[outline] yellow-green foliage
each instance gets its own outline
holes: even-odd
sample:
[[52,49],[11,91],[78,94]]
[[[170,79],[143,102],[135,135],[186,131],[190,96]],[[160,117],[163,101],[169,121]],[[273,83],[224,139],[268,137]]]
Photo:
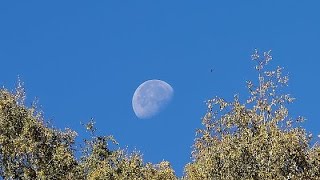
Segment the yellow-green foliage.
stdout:
[[0,89],[0,173],[3,178],[10,179],[64,179],[70,175],[71,171],[76,165],[77,163],[73,155],[73,151],[71,146],[74,142],[75,132],[68,130],[64,132],[48,127],[43,120],[41,113],[36,111],[35,107],[28,108],[23,105],[24,94],[23,88],[19,85],[16,93],[11,93],[5,89]]
[[164,161],[157,165],[153,165],[150,163],[144,164],[142,158],[140,154],[135,152],[130,154],[126,153],[125,150],[118,149],[118,150],[111,151],[107,148],[108,146],[108,141],[115,143],[115,141],[112,136],[101,136],[99,137],[95,137],[91,140],[86,142],[87,146],[84,150],[84,155],[81,159],[76,171],[81,173],[78,173],[77,179],[81,179],[81,177],[86,177],[86,179],[95,179],[99,180],[108,179],[123,180],[127,179],[138,180],[149,179],[160,180],[165,179],[172,180],[177,179],[173,171],[168,162]]
[[[266,64],[272,59],[269,51],[265,53],[261,58],[256,50],[252,57],[258,64],[256,68],[258,72],[258,82],[256,86],[249,80],[247,84],[250,95],[246,102],[241,102],[239,96],[235,94],[233,102],[228,102],[218,97],[207,101],[208,109],[203,119],[204,128],[197,131],[197,137],[194,144],[193,161],[185,166],[185,173],[183,179],[197,180],[216,179],[236,180],[241,179],[320,179],[320,148],[317,144],[310,147],[311,136],[302,128],[297,125],[304,120],[301,116],[295,119],[290,118],[286,105],[294,100],[289,94],[279,94],[280,88],[287,85],[288,77],[282,75],[282,67],[272,71],[263,71]],[[0,89],[0,176],[4,179],[62,179],[131,180],[173,180],[178,179],[168,161],[163,161],[158,164],[144,163],[140,154],[136,152],[130,153],[122,149],[110,149],[108,143],[117,144],[112,136],[95,136],[94,121],[89,122],[85,127],[91,134],[91,138],[85,140],[81,158],[75,158],[75,144],[76,132],[69,129],[62,131],[49,126],[35,105],[27,108],[24,104],[25,96],[23,86],[19,83],[15,92],[11,92],[5,89]]]
[[155,165],[143,163],[140,153],[127,153],[123,150],[109,150],[107,142],[115,140],[110,136],[94,136],[94,130],[93,121],[87,124],[87,129],[92,132],[92,136],[90,140],[85,140],[85,146],[83,149],[83,155],[79,161],[75,157],[75,152],[74,148],[75,138],[77,134],[69,129],[62,131],[49,126],[43,119],[41,113],[37,111],[35,106],[29,108],[24,105],[24,91],[20,83],[19,84],[16,92],[12,93],[5,89],[0,89],[0,176],[4,179],[101,179],[140,179],[153,179],[157,180],[168,179],[177,179],[169,163],[164,161]]
[[306,133],[304,129],[295,125],[304,119],[300,117],[294,120],[289,118],[286,104],[291,103],[294,99],[289,94],[279,95],[279,88],[287,85],[288,77],[282,75],[281,68],[278,67],[275,71],[269,71],[263,72],[264,67],[272,58],[269,51],[261,58],[256,50],[252,58],[259,63],[256,67],[259,73],[258,83],[257,87],[250,81],[247,82],[250,97],[243,103],[241,103],[237,94],[232,102],[226,102],[224,99],[217,97],[207,102],[208,110],[203,119],[204,128],[199,130],[194,146],[193,157],[193,161],[186,166],[185,171],[185,179],[224,179],[228,180],[249,179],[320,179],[320,150],[319,146],[309,147],[311,136]]

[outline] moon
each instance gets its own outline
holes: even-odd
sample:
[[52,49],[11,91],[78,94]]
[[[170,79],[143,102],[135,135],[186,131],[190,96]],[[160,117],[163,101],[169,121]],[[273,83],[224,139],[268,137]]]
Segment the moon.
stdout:
[[138,87],[135,91],[132,100],[132,105],[134,112],[138,118],[143,119],[148,119],[153,117],[156,115],[166,107],[173,97],[174,91],[172,87],[167,83],[161,80],[147,80]]

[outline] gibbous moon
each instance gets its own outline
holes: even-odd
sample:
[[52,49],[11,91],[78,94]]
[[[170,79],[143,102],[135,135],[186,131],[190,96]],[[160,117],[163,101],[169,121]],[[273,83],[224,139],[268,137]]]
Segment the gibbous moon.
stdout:
[[163,109],[164,109],[171,100],[173,96],[173,88],[167,83],[163,81],[159,80],[148,80],[141,84],[135,91],[132,99],[132,103],[133,109],[137,117],[141,119],[147,119],[152,117],[156,115]]

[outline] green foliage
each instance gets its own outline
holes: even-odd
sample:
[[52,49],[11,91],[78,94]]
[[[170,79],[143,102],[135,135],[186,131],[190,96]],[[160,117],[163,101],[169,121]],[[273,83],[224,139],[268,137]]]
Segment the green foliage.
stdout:
[[255,67],[259,74],[258,79],[258,85],[256,86],[250,81],[246,82],[250,94],[249,98],[243,103],[241,103],[237,94],[232,102],[228,102],[221,98],[217,97],[207,102],[208,111],[204,117],[202,122],[205,127],[197,131],[198,135],[195,141],[193,155],[193,162],[188,164],[185,169],[185,179],[225,179],[229,180],[236,179],[320,179],[320,150],[319,146],[309,147],[311,136],[307,134],[303,128],[297,126],[296,124],[304,120],[301,116],[294,120],[289,117],[288,110],[285,106],[295,100],[289,94],[279,95],[280,88],[287,85],[288,77],[282,75],[282,68],[278,67],[275,71],[263,71],[264,68],[272,58],[269,51],[264,53],[262,58],[256,50],[251,58],[259,64]]
[[69,129],[62,131],[49,126],[44,120],[41,112],[37,111],[36,104],[29,108],[24,105],[25,94],[22,84],[19,81],[16,92],[12,93],[5,89],[0,89],[0,176],[4,179],[109,179],[160,179],[177,179],[169,163],[165,161],[155,165],[143,163],[140,153],[127,153],[123,150],[111,150],[108,146],[108,142],[116,143],[111,136],[95,136],[95,130],[93,120],[86,124],[86,129],[92,134],[91,139],[85,141],[85,145],[83,149],[83,155],[80,160],[76,160],[74,146],[77,133]]
[[72,147],[76,133],[68,129],[63,132],[47,126],[43,120],[41,112],[36,111],[36,107],[27,108],[23,105],[24,97],[24,91],[19,82],[17,90],[14,94],[5,89],[0,89],[0,175],[6,179],[36,179],[34,178],[43,179],[65,179],[70,175],[71,171],[76,165],[77,163],[73,155],[73,151]]
[[95,179],[99,180],[106,179],[110,180],[114,179],[116,180],[133,179],[137,180],[150,179],[160,180],[165,179],[172,180],[177,179],[174,174],[174,172],[168,162],[164,161],[157,165],[153,165],[150,163],[144,164],[142,158],[140,154],[136,152],[129,154],[124,150],[120,149],[111,151],[108,147],[108,142],[110,141],[114,144],[118,144],[112,136],[94,136],[95,129],[93,121],[91,121],[85,125],[92,135],[93,135],[91,140],[85,140],[86,147],[83,150],[83,155],[76,170],[77,174],[76,179],[81,179],[82,177],[86,177],[86,179]]
[[[316,144],[311,147],[310,142],[312,136],[298,125],[305,119],[301,117],[294,119],[289,117],[289,112],[286,106],[294,100],[289,94],[281,94],[281,89],[287,85],[288,77],[282,75],[282,67],[272,71],[264,71],[265,66],[272,58],[269,51],[264,53],[262,58],[256,50],[251,58],[257,62],[258,80],[257,85],[248,80],[247,85],[250,95],[245,102],[240,102],[239,96],[235,95],[233,101],[228,102],[222,98],[217,97],[207,101],[208,110],[202,121],[204,128],[197,131],[197,136],[194,144],[193,161],[185,166],[185,176],[181,179],[199,180],[218,179],[320,179],[320,147]],[[63,131],[50,126],[44,119],[41,111],[37,110],[36,103],[29,107],[24,104],[25,94],[22,83],[19,81],[15,92],[11,92],[6,89],[0,89],[0,176],[4,179],[92,179],[101,180],[105,179],[136,180],[150,179],[155,180],[173,180],[178,179],[168,161],[163,161],[158,164],[144,163],[141,154],[137,152],[129,153],[123,149],[111,149],[108,143],[117,144],[112,136],[97,136],[93,120],[83,126],[91,133],[90,139],[85,139],[81,158],[76,159],[75,140],[77,133],[69,129]]]

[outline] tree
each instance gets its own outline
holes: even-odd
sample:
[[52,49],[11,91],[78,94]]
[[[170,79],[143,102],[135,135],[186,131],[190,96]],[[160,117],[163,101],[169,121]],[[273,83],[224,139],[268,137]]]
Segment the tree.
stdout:
[[108,145],[108,142],[115,142],[112,136],[96,136],[94,133],[94,124],[91,120],[85,127],[91,132],[91,139],[86,139],[82,157],[78,161],[75,155],[76,151],[74,147],[77,133],[69,129],[62,131],[51,127],[44,119],[41,112],[37,108],[35,104],[30,108],[24,106],[25,93],[22,85],[19,81],[16,91],[12,93],[5,89],[0,89],[0,176],[4,179],[138,179],[176,179],[174,172],[168,162],[164,161],[159,164],[144,163],[140,154],[136,152],[132,153],[128,153],[124,150],[119,149],[111,150]]
[[67,179],[70,175],[72,170],[77,164],[72,147],[76,133],[68,129],[64,132],[48,127],[44,120],[41,112],[36,110],[36,106],[34,105],[30,108],[24,107],[24,90],[22,84],[19,82],[16,93],[11,93],[5,89],[0,89],[0,174],[2,178],[7,179],[62,179]]
[[[239,95],[235,95],[233,101],[229,102],[219,97],[207,101],[207,111],[202,121],[204,127],[198,130],[194,145],[193,161],[185,166],[185,176],[181,179],[195,180],[218,179],[320,179],[320,148],[318,144],[310,145],[311,135],[298,125],[305,120],[302,116],[294,119],[289,116],[289,112],[286,106],[295,100],[288,94],[281,94],[281,89],[287,85],[288,77],[282,75],[282,68],[270,71],[264,71],[265,67],[272,58],[270,52],[265,52],[261,58],[257,50],[251,57],[257,64],[256,68],[258,72],[258,85],[248,80],[247,85],[250,95],[246,102],[241,102]],[[14,93],[4,88],[0,89],[0,176],[4,179],[108,179],[129,179],[140,180],[144,179],[161,180],[173,180],[178,179],[168,161],[163,161],[158,164],[145,163],[140,153],[136,152],[129,153],[124,149],[111,149],[109,143],[118,144],[112,136],[95,135],[95,128],[93,120],[83,126],[91,133],[90,139],[84,139],[81,158],[76,157],[75,139],[78,134],[70,129],[60,130],[53,127],[45,120],[35,103],[31,107],[27,107],[24,102],[25,96],[23,84],[19,81]]]
[[202,121],[204,128],[197,131],[197,137],[194,144],[193,161],[185,166],[185,179],[226,179],[230,180],[235,179],[320,179],[320,147],[316,144],[311,148],[310,143],[312,135],[308,135],[304,129],[297,125],[305,119],[301,117],[294,119],[290,118],[286,105],[293,102],[294,99],[288,94],[280,94],[280,89],[287,85],[288,81],[288,76],[282,76],[282,68],[278,67],[275,71],[264,71],[265,65],[267,65],[272,58],[270,51],[264,53],[261,58],[257,50],[252,54],[252,59],[257,62],[256,70],[258,71],[258,85],[256,86],[250,81],[246,82],[250,94],[249,98],[243,103],[239,100],[239,95],[235,95],[233,102],[228,102],[222,98],[217,97],[207,101],[207,111]]

